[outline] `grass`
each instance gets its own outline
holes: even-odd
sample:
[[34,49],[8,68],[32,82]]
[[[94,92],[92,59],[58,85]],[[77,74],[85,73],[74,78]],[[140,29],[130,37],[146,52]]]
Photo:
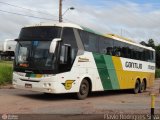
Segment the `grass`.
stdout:
[[11,83],[12,81],[12,77],[13,63],[12,61],[0,61],[0,85],[4,85],[8,83]]
[[156,72],[155,76],[157,77],[155,78],[160,78],[160,69],[157,69]]

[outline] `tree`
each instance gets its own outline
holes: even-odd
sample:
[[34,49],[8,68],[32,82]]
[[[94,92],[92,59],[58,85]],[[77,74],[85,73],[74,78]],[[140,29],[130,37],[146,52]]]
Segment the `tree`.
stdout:
[[156,46],[156,51],[160,52],[160,44]]
[[145,41],[141,41],[140,44],[145,46],[149,46],[148,45]]
[[155,44],[153,39],[149,39],[148,42],[148,47],[153,47],[151,48],[155,49]]

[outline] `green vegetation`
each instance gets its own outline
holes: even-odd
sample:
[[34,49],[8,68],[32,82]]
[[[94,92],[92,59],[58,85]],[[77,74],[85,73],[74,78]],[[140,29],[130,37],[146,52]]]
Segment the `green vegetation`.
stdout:
[[0,61],[0,85],[5,85],[3,84],[11,83],[12,79],[12,74],[13,62],[9,61]]
[[156,78],[160,78],[160,69],[157,69],[156,72]]

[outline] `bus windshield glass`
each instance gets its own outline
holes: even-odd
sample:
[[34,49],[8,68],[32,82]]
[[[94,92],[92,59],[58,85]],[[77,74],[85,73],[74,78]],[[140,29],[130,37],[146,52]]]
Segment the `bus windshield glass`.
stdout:
[[18,51],[16,55],[16,66],[22,67],[25,68],[31,68],[35,69],[34,68],[42,69],[46,68],[44,69],[51,69],[52,67],[52,61],[54,57],[54,54],[49,53],[49,48],[51,41],[19,41],[17,47]]
[[[60,38],[60,36],[61,28],[57,27],[30,27],[26,28],[23,28],[20,33],[19,38],[17,41],[17,45],[15,53],[15,71],[18,71],[23,72],[26,70],[30,70],[34,71],[35,70],[40,71],[42,72],[40,73],[45,73],[41,71],[51,71],[53,72],[55,69],[55,63],[52,61],[55,61],[56,55],[49,52],[50,45],[52,40],[55,38]],[[38,71],[37,73],[39,73]]]

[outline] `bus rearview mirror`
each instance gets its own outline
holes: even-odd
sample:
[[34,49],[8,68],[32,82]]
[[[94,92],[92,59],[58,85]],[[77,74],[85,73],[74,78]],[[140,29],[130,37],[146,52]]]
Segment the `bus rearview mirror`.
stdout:
[[50,52],[51,53],[55,53],[55,52],[57,45],[58,42],[61,41],[61,38],[57,38],[53,39],[50,45],[49,53]]

